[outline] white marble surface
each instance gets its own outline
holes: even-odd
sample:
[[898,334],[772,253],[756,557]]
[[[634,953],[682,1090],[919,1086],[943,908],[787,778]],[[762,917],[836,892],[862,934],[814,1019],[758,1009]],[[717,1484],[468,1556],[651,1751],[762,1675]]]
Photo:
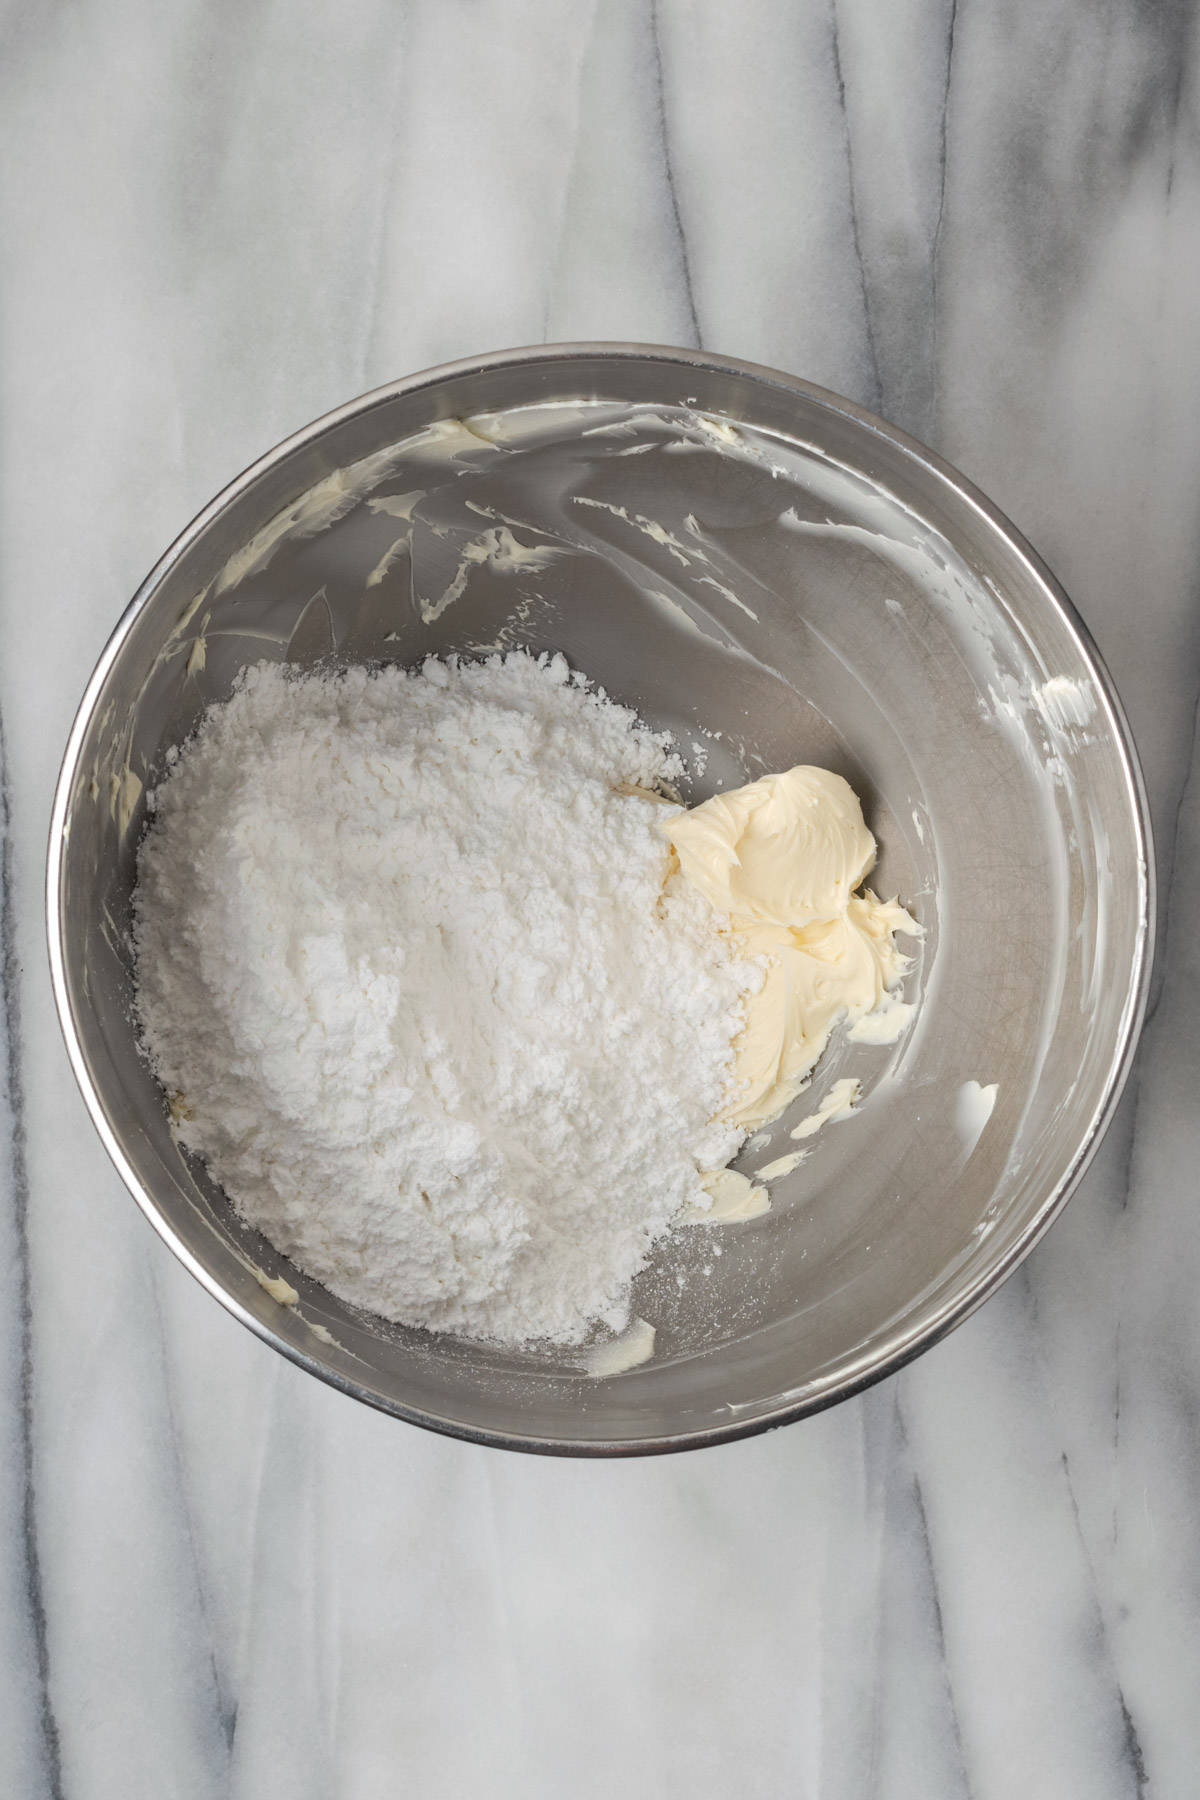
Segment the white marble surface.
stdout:
[[[1200,802],[1195,727],[1200,668],[1200,36],[1191,7],[1135,0],[352,0],[1,5],[0,669],[8,827],[3,944],[11,1026],[0,1046],[0,1790],[15,1797],[636,1795],[1186,1800],[1200,1791],[1200,1033]],[[459,1446],[374,1415],[287,1366],[202,1294],[146,1227],[109,1167],[72,1084],[52,1013],[43,950],[41,863],[52,782],[74,704],[108,631],[143,572],[191,513],[249,458],[313,416],[379,381],[447,357],[516,343],[594,336],[702,344],[804,374],[876,407],[959,463],[1018,521],[1063,577],[1111,662],[1145,757],[1165,886],[1157,999],[1128,1095],[1096,1166],[1058,1227],[1001,1295],[942,1347],[858,1402],[770,1437],[691,1457],[608,1466],[552,1463]]]

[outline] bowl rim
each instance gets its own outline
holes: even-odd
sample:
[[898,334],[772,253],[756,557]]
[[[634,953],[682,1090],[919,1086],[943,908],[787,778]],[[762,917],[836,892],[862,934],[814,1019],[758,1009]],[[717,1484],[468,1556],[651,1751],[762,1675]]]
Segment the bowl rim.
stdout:
[[[256,458],[193,517],[150,569],[112,629],[78,705],[64,752],[50,816],[46,874],[46,916],[49,962],[55,1005],[75,1080],[109,1158],[150,1225],[203,1288],[265,1343],[326,1384],[393,1417],[459,1440],[537,1454],[596,1458],[673,1453],[749,1438],[825,1410],[897,1372],[943,1339],[995,1293],[1045,1235],[1066,1205],[1096,1154],[1130,1074],[1146,1012],[1154,959],[1157,884],[1151,818],[1144,777],[1123,703],[1089,629],[1049,567],[1002,511],[958,470],[920,441],[831,389],[749,360],[683,347],[601,340],[522,346],[442,363],[377,386],[321,415]],[[1018,557],[1071,634],[1103,700],[1117,743],[1139,862],[1137,933],[1129,985],[1105,1084],[1070,1163],[1016,1239],[973,1283],[914,1328],[893,1328],[880,1350],[755,1417],[656,1437],[597,1440],[527,1436],[446,1419],[362,1385],[282,1336],[228,1290],[181,1238],[129,1163],[88,1071],[66,972],[62,881],[67,822],[81,750],[103,687],[133,627],[167,575],[215,520],[269,470],[336,427],[395,400],[461,377],[509,367],[567,365],[587,359],[615,364],[661,363],[745,379],[813,402],[906,453],[1001,537]]]

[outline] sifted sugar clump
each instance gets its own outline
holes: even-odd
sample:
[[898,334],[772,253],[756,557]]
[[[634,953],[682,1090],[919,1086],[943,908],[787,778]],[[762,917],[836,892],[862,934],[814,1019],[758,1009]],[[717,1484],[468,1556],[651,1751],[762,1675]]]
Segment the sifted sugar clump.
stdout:
[[681,773],[667,741],[570,672],[563,659],[516,653],[482,662],[296,675],[275,664],[249,668],[229,702],[212,708],[153,795],[135,897],[138,1003],[145,1048],[171,1103],[179,1140],[202,1158],[243,1216],[336,1295],[396,1321],[516,1344],[580,1342],[594,1325],[625,1326],[630,1281],[681,1209],[709,1205],[698,1174],[727,1162],[744,1133],[716,1120],[729,1094],[733,1043],[763,967],[737,950],[721,913],[676,874],[651,790]]

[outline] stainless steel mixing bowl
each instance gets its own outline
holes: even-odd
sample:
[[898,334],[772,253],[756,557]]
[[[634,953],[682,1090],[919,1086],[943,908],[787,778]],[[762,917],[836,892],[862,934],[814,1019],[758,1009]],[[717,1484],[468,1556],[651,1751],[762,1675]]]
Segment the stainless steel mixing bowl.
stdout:
[[[648,1452],[713,1443],[795,1419],[860,1389],[945,1334],[1009,1274],[1057,1214],[1095,1148],[1124,1080],[1144,1005],[1153,918],[1146,804],[1129,735],[1112,687],[1079,620],[1049,574],[994,507],[929,452],[838,397],[772,371],[683,351],[602,345],[529,349],[418,374],[341,408],[284,443],[231,484],[179,538],[137,593],[98,663],[71,733],[52,819],[48,896],[53,983],[75,1073],[104,1143],[148,1219],[196,1277],[246,1325],[313,1374],[398,1416],[473,1440],[581,1455]],[[778,1156],[789,1125],[841,1075],[860,1078],[865,1100],[852,1119],[824,1128],[798,1171],[775,1185],[773,1211],[744,1224],[678,1232],[636,1286],[635,1310],[658,1329],[654,1359],[624,1374],[591,1380],[570,1353],[518,1354],[393,1327],[348,1309],[259,1240],[172,1141],[164,1100],[138,1053],[132,1011],[129,905],[147,785],[247,660],[399,659],[517,645],[559,649],[616,697],[677,732],[694,765],[693,795],[803,760],[836,767],[856,785],[882,849],[875,886],[908,901],[927,929],[909,990],[921,998],[915,1025],[897,1046],[835,1045],[803,1103],[742,1166]],[[262,1284],[282,1274],[300,1298],[282,1305]]]

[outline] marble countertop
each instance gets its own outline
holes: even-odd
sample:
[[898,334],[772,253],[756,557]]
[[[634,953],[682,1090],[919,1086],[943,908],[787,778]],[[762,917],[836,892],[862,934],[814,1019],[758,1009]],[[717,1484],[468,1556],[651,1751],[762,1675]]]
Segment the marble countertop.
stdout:
[[[5,251],[0,271],[0,695],[4,765],[3,965],[8,1007],[0,1064],[0,1789],[29,1797],[662,1795],[1009,1800],[1184,1800],[1200,1791],[1200,1105],[1200,792],[1195,725],[1200,673],[1200,144],[1196,124],[1200,36],[1187,6],[1028,0],[353,0],[346,6],[85,0],[78,7],[9,5],[0,17],[0,163]],[[1059,1225],[1004,1290],[950,1340],[860,1400],[771,1436],[690,1457],[607,1465],[547,1462],[445,1442],[371,1413],[288,1366],[207,1298],[148,1229],[108,1164],[72,1082],[52,1010],[43,943],[41,875],[51,789],[73,708],[111,625],[160,549],[233,472],[293,428],[377,382],[446,358],[519,343],[592,337],[697,344],[806,375],[878,410],[958,464],[1015,519],[1065,581],[1113,669],[1142,752],[1159,840],[1162,936],[1153,1008],[1130,1086],[1104,1148]]]

